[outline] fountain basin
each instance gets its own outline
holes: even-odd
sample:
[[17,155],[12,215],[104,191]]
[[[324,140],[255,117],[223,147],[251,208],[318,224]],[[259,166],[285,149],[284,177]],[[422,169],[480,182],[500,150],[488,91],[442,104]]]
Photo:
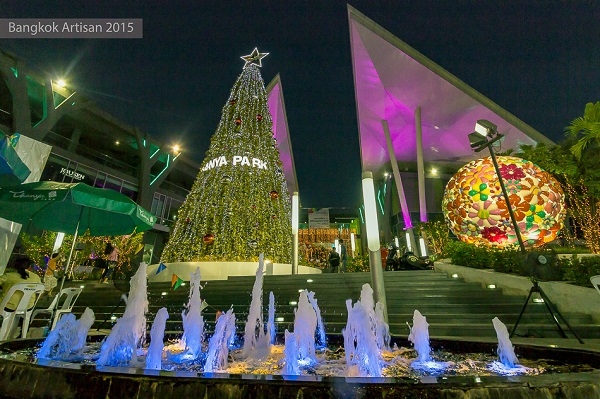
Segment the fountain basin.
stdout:
[[[515,352],[521,357],[532,359],[548,359],[558,363],[576,366],[582,364],[590,365],[584,372],[551,373],[534,376],[453,376],[447,377],[425,376],[420,378],[324,377],[315,375],[299,376],[155,371],[125,367],[100,367],[45,360],[35,360],[23,355],[10,356],[14,351],[39,346],[40,340],[19,340],[0,344],[0,392],[3,397],[17,398],[38,397],[77,398],[159,398],[184,396],[205,398],[324,397],[354,398],[365,397],[372,399],[387,397],[406,398],[545,398],[563,397],[588,399],[600,396],[600,353],[588,351],[562,349],[528,345],[515,345]],[[492,353],[497,345],[493,343],[440,340],[432,340],[433,349],[443,348],[454,353]],[[398,345],[408,346],[407,342],[399,340]]]

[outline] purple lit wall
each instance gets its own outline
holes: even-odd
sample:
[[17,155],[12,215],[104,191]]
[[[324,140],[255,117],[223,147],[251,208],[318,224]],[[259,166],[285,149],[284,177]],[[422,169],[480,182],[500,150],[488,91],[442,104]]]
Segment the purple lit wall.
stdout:
[[298,184],[296,176],[292,150],[287,121],[283,92],[279,75],[278,75],[267,85],[268,99],[268,104],[273,120],[273,124],[274,136],[277,141],[280,154],[280,159],[283,164],[283,170],[287,183],[288,190],[291,196],[298,188]]
[[[416,165],[417,158],[415,122],[415,110],[421,106],[423,157],[426,166],[441,166],[453,169],[452,174],[465,164],[481,156],[471,150],[467,135],[473,131],[477,119],[486,119],[496,124],[500,133],[506,135],[502,144],[502,150],[510,148],[516,149],[521,144],[534,144],[538,142],[553,143],[551,141],[520,120],[485,97],[348,5],[349,25],[362,165],[363,171],[372,171],[375,178],[380,178],[384,171],[390,171],[390,160],[381,121],[387,119],[395,157],[400,164]],[[411,225],[405,215],[405,224]]]

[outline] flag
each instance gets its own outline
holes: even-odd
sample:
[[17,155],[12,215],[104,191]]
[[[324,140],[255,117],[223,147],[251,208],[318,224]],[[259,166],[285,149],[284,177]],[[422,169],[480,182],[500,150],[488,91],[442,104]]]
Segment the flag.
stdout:
[[173,274],[172,277],[172,286],[173,290],[176,290],[184,281],[184,280],[180,278],[175,274]]
[[161,262],[159,265],[159,266],[156,271],[155,275],[156,275],[165,270],[166,270],[166,265],[165,265]]

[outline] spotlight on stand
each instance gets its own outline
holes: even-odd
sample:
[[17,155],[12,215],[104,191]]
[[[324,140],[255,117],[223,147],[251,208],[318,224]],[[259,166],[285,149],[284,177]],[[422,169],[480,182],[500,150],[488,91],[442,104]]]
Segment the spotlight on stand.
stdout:
[[500,134],[497,129],[497,126],[489,121],[485,120],[478,120],[475,127],[475,131],[469,134],[468,136],[470,143],[471,148],[476,152],[480,152],[485,148],[489,148],[492,144],[504,137],[504,135]]
[[524,265],[530,273],[531,280],[533,285],[519,315],[510,335],[511,338],[515,333],[531,297],[533,293],[538,293],[541,297],[562,337],[567,338],[566,334],[559,323],[557,316],[559,317],[582,345],[584,343],[571,327],[555,306],[551,302],[538,283],[539,278],[548,277],[542,274],[540,268],[544,269],[548,259],[544,256],[539,254],[528,254],[525,248],[519,227],[511,205],[507,191],[504,184],[492,145],[505,136],[498,132],[496,125],[489,121],[481,119],[477,121],[474,132],[468,135],[471,148],[474,152],[479,152],[486,148],[488,148],[503,195],[510,217],[513,228],[515,232],[523,258]]

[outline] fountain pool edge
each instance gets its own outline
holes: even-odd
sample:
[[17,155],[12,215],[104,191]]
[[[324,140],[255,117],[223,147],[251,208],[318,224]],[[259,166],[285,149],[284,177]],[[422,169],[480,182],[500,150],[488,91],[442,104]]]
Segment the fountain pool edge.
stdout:
[[[37,364],[0,358],[0,396],[8,398],[33,398],[37,397],[74,398],[159,398],[184,396],[207,398],[253,398],[274,397],[349,398],[366,397],[373,399],[388,397],[401,398],[528,398],[543,398],[566,397],[574,399],[600,397],[600,370],[579,373],[547,374],[536,376],[503,377],[499,376],[479,377],[424,377],[420,379],[400,378],[358,378],[302,376],[256,375],[239,374],[170,372],[118,367],[101,367],[71,365],[65,368],[63,362],[41,361]],[[543,351],[547,355],[580,357],[583,353],[600,362],[600,353],[584,351],[566,351],[562,349],[517,345],[518,351]],[[0,349],[7,352],[36,345],[40,340],[20,340],[0,343]],[[461,341],[436,341],[445,347],[469,344]],[[479,348],[483,343],[475,343]]]

